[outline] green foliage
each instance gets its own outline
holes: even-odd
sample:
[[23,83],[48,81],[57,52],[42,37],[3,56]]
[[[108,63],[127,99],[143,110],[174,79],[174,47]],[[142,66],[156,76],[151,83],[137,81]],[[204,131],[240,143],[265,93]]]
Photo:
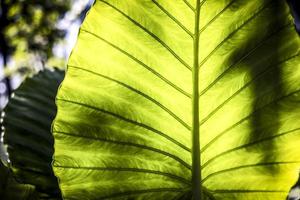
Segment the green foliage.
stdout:
[[4,166],[0,160],[0,195],[1,199],[8,200],[37,200],[38,198],[38,193],[36,192],[34,187],[30,185],[21,184],[16,181],[13,176],[10,172],[9,169]]
[[[129,199],[166,200],[191,198],[191,192],[196,194],[201,188],[192,189],[195,181],[201,184],[205,197],[200,199],[278,200],[285,199],[290,188],[297,180],[300,163],[299,149],[300,129],[298,121],[300,117],[300,76],[299,37],[296,32],[286,2],[278,0],[241,0],[195,1],[135,0],[131,1],[107,0],[98,0],[93,6],[81,28],[77,44],[70,58],[67,73],[57,97],[58,113],[53,126],[55,140],[54,167],[64,199]],[[191,180],[197,163],[192,163],[191,153],[197,152],[198,147],[201,151],[201,180],[197,179]],[[200,147],[191,138],[197,134],[197,117],[200,121]],[[200,30],[194,30],[200,20]],[[199,112],[194,108],[199,100]],[[192,98],[195,105],[192,109]],[[196,75],[192,77],[192,70]]]
[[[300,42],[287,6],[283,1],[259,0],[248,1],[238,0],[168,2],[163,0],[138,0],[127,2],[97,0],[82,27],[78,41],[69,62],[67,75],[57,98],[58,112],[53,128],[55,139],[54,170],[59,179],[63,195],[67,199],[154,199],[191,199],[193,195],[195,200],[214,199],[284,199],[292,185],[296,182],[300,165],[299,147],[300,131],[298,120],[300,116],[300,88],[299,53]],[[53,152],[53,139],[49,130],[55,114],[54,96],[63,75],[60,71],[45,71],[25,82],[18,90],[5,110],[4,121],[5,132],[4,141],[8,148],[10,162],[9,169],[0,164],[0,197],[6,199],[60,199],[60,191],[50,165]],[[51,14],[61,10],[51,10],[50,2],[33,1],[29,6],[22,1],[1,1],[1,21],[4,12],[13,25],[5,30],[6,38],[0,41],[9,41],[9,36],[15,39],[12,46],[1,46],[1,51],[9,49],[8,53],[12,53],[17,44],[34,51],[40,50],[45,58],[51,54],[44,45],[53,44],[50,36],[44,39],[38,35],[50,32],[42,28],[33,29],[32,36],[27,26],[45,26],[43,20],[54,22],[59,16],[55,14],[44,15],[43,4]],[[33,14],[21,20],[18,13]],[[3,11],[12,2],[11,10]],[[299,180],[294,187],[296,191]],[[197,139],[200,129],[200,140]]]
[[53,152],[53,137],[50,130],[52,122],[56,113],[56,107],[54,101],[59,84],[63,78],[64,72],[57,69],[53,71],[45,70],[30,78],[26,79],[24,83],[16,90],[2,114],[3,118],[3,122],[2,126],[4,131],[3,133],[4,143],[7,147],[7,151],[9,156],[9,166],[17,180],[22,183],[34,186],[39,193],[43,193],[43,199],[50,198],[60,199],[60,192],[56,178],[53,173],[51,165]]

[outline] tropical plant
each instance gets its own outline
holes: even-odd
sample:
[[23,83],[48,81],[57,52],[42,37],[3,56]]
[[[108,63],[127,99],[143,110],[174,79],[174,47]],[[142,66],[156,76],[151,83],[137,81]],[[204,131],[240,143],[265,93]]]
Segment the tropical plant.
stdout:
[[55,147],[53,169],[58,178],[63,197],[67,199],[143,199],[152,200],[191,199],[199,200],[207,199],[276,200],[285,199],[291,186],[297,181],[300,164],[300,153],[299,149],[300,131],[299,121],[300,117],[300,69],[300,40],[293,24],[293,20],[286,2],[279,0],[193,0],[172,1],[156,0],[134,0],[130,1],[108,0],[97,0],[82,25],[77,43],[69,60],[67,73],[57,97],[58,112],[53,125]]
[[46,199],[61,199],[61,196],[57,180],[53,173],[51,165],[53,152],[53,137],[51,133],[51,125],[56,113],[55,98],[58,87],[63,78],[64,72],[60,70],[56,69],[52,71],[45,70],[30,78],[26,79],[24,83],[14,92],[12,97],[2,114],[2,134],[1,139],[6,147],[8,157],[5,162],[9,166],[9,170],[12,171],[14,177],[21,183],[29,185],[34,188],[38,194],[39,198]]

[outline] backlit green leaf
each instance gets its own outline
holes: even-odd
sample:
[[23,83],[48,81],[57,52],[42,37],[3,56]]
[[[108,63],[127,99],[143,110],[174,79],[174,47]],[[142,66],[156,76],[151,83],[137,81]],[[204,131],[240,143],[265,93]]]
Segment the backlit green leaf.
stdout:
[[[78,40],[68,63],[68,71],[57,97],[58,114],[53,126],[55,141],[54,170],[59,180],[64,199],[123,199],[167,200],[176,199],[191,199],[191,193],[197,195],[200,191],[200,181],[204,195],[209,199],[274,200],[285,199],[290,189],[296,182],[300,165],[300,127],[299,123],[300,115],[300,59],[299,55],[300,39],[294,27],[288,6],[283,0],[205,0],[201,1],[191,0],[133,0],[129,1],[109,0],[96,0],[81,28]],[[196,170],[199,158],[201,162],[201,170]],[[200,147],[197,138],[198,127],[200,131]]]

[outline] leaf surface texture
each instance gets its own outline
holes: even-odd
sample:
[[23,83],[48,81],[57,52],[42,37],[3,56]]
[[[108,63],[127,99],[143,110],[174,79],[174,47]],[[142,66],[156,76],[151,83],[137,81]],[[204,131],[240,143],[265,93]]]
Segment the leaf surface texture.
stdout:
[[[60,186],[65,199],[151,199],[155,200],[188,199],[191,188],[191,135],[193,113],[191,100],[193,84],[192,75],[194,56],[194,34],[196,1],[136,0],[129,1],[107,0],[97,0],[89,12],[80,30],[78,40],[69,61],[67,73],[57,97],[58,112],[53,127],[55,141],[54,170],[60,181]],[[300,39],[295,30],[288,6],[284,1],[264,0],[204,0],[200,2],[199,59],[199,106],[200,136],[202,187],[208,199],[285,199],[290,188],[297,180],[300,163],[299,149],[300,127],[297,121],[300,117],[299,96],[300,83],[299,56]]]

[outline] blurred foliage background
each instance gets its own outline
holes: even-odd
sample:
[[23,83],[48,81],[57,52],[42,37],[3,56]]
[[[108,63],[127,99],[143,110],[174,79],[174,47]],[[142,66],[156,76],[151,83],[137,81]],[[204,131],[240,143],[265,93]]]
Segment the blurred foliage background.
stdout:
[[90,0],[0,0],[0,82],[0,108],[2,109],[6,103],[13,89],[15,89],[26,76],[33,74],[42,69],[52,67],[64,68],[68,56],[77,36],[78,29],[88,9],[93,2]]

